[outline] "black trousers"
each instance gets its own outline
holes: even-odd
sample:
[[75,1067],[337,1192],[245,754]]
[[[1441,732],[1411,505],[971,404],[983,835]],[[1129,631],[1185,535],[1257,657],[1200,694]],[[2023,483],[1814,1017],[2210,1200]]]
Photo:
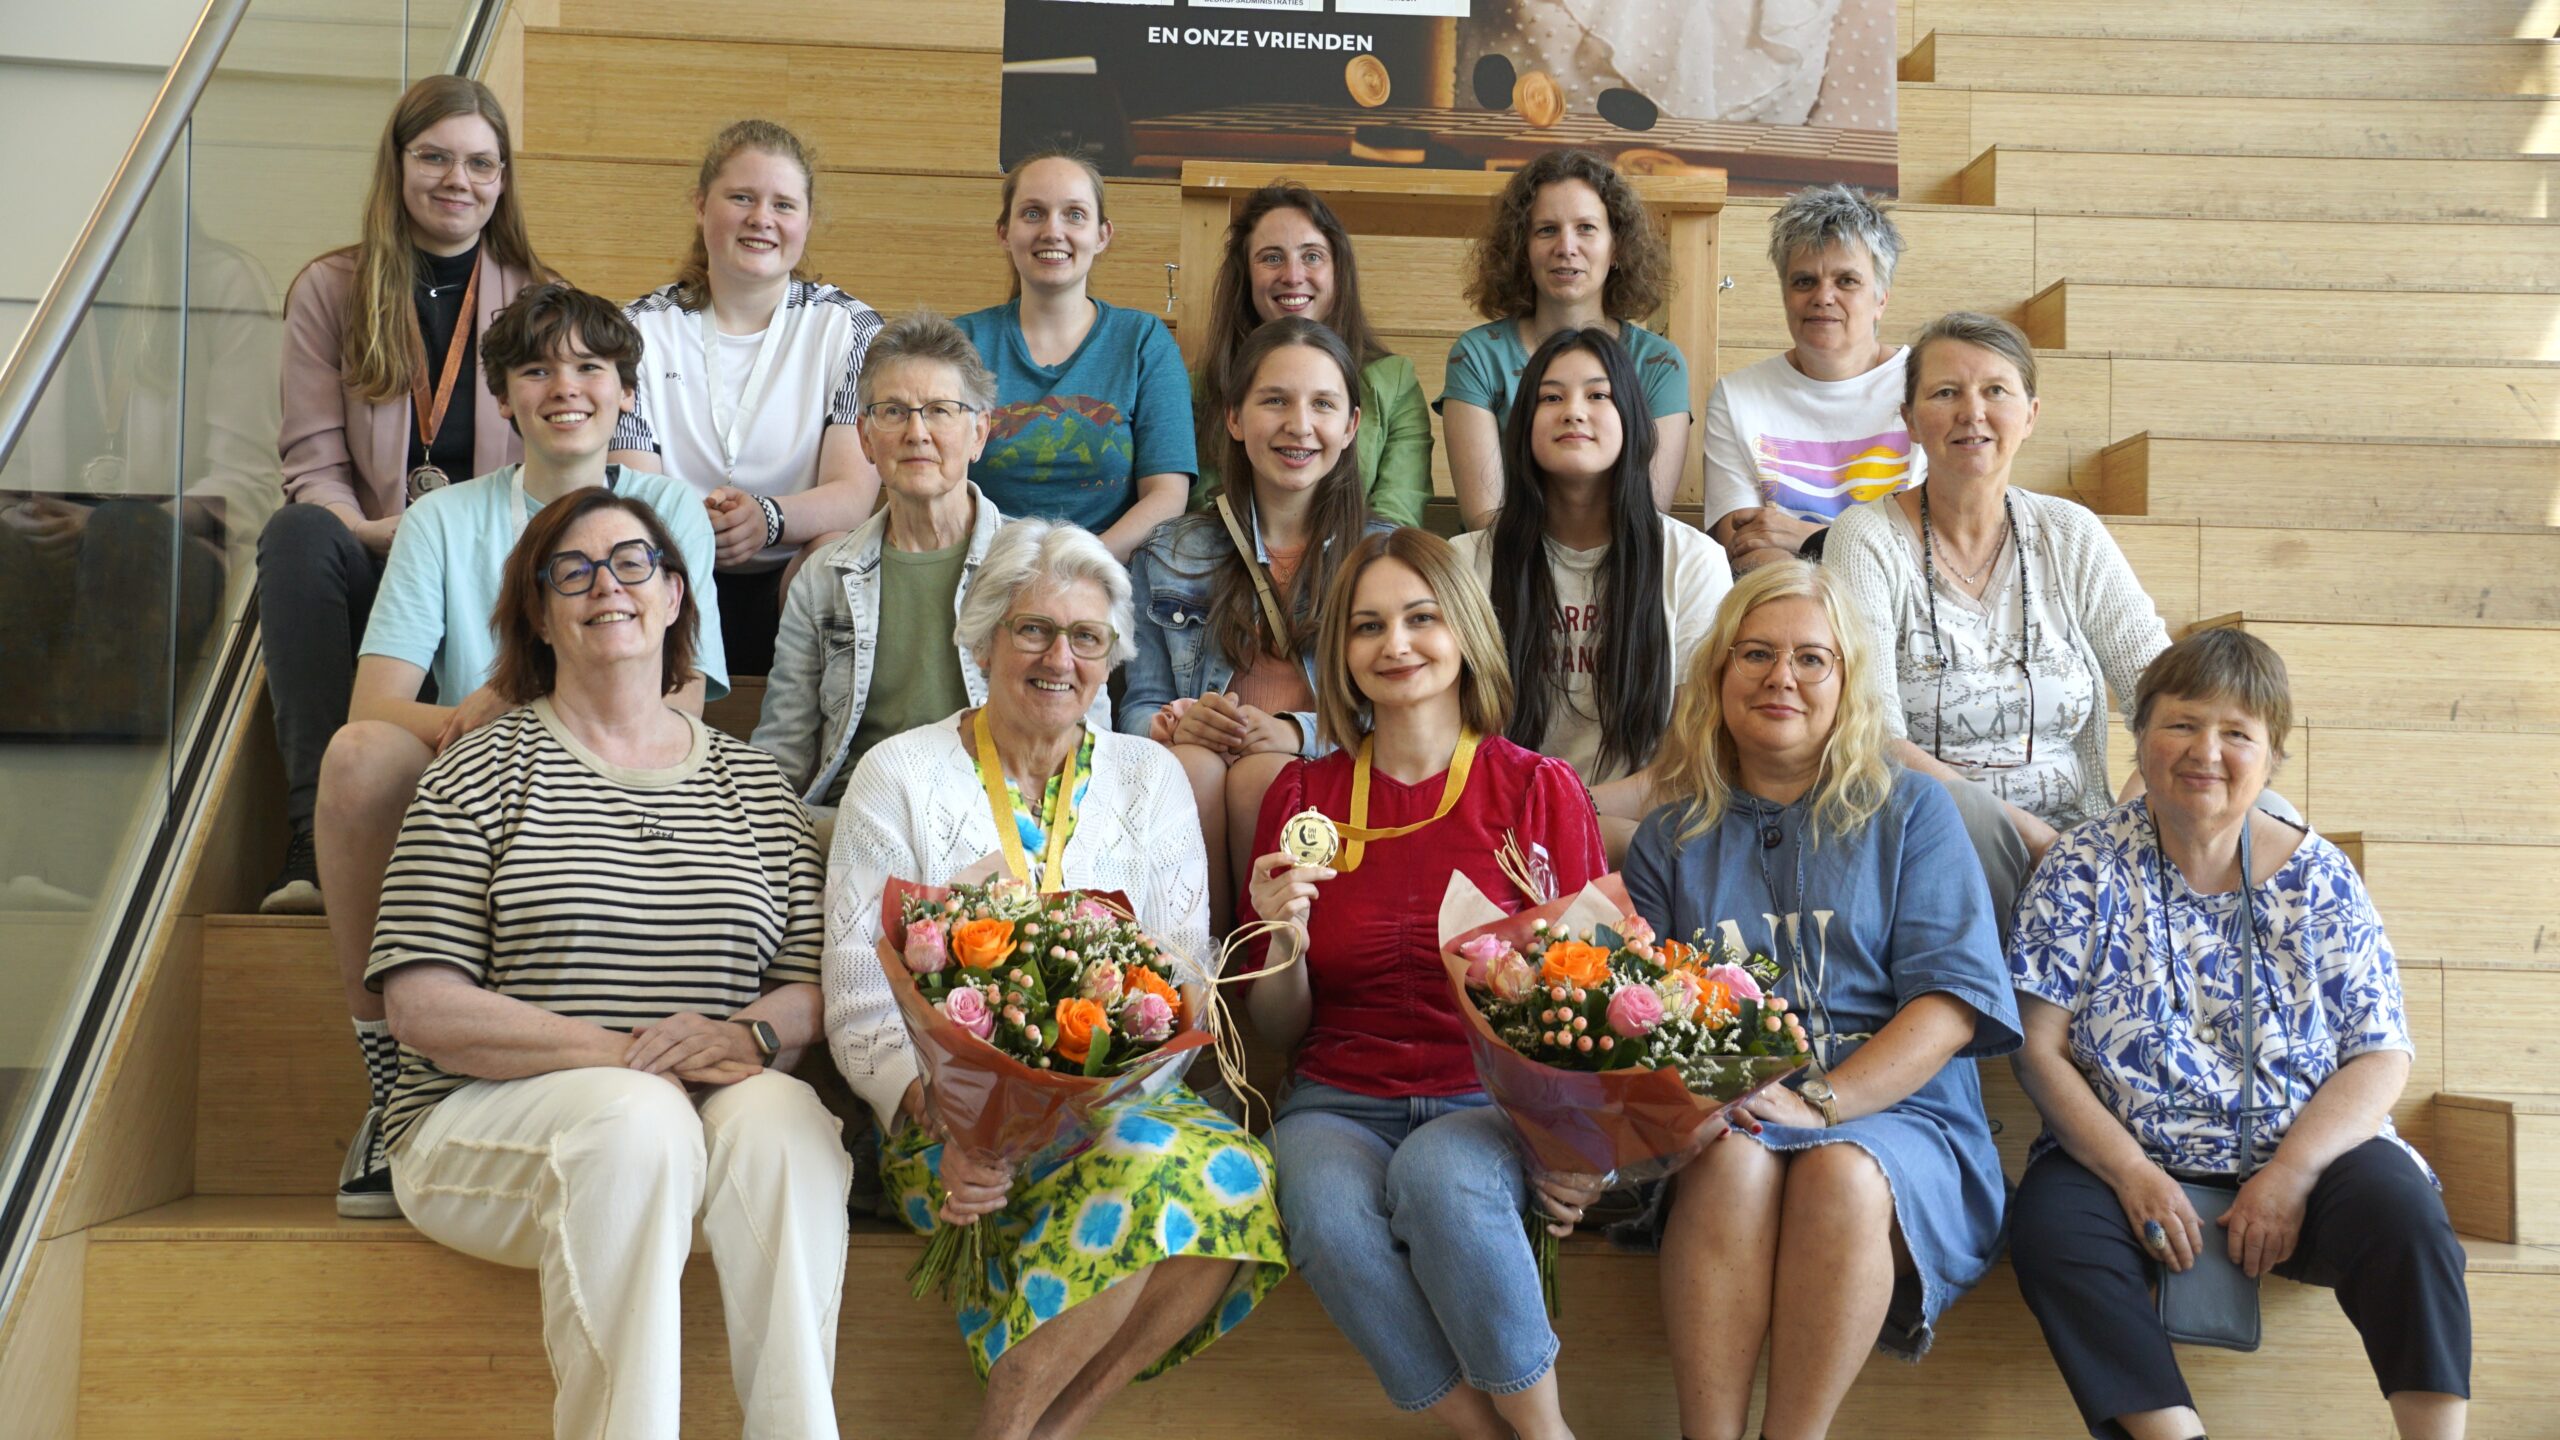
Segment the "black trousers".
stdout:
[[[2377,1137],[2339,1157],[2314,1184],[2294,1253],[2274,1273],[2332,1290],[2360,1336],[2383,1395],[2409,1391],[2469,1395],[2471,1327],[2463,1252],[2433,1185],[2403,1150]],[[2022,1178],[2010,1207],[2010,1252],[2019,1286],[2093,1437],[2123,1437],[2114,1417],[2194,1404],[2153,1304],[2154,1263],[2141,1248],[2110,1186],[2058,1149],[2039,1158]],[[2208,1225],[2206,1244],[2222,1244],[2224,1231]]]
[[263,648],[278,746],[287,783],[287,817],[296,832],[312,826],[320,768],[330,740],[347,719],[359,647],[384,566],[334,513],[319,504],[293,503],[280,509],[261,532],[257,554]]
[[729,677],[766,676],[771,668],[784,598],[782,580],[786,567],[778,566],[761,572],[715,572],[724,653]]

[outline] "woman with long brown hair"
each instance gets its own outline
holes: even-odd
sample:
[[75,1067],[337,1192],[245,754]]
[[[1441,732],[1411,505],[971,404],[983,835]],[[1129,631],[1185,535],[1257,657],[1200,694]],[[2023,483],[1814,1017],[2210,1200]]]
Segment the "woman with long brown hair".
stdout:
[[[286,503],[261,533],[258,562],[268,684],[287,784],[288,853],[262,908],[272,913],[319,913],[323,907],[312,837],[321,765],[328,743],[348,715],[358,651],[392,541],[412,498],[522,459],[522,443],[481,378],[480,341],[494,316],[530,282],[550,276],[530,245],[510,173],[511,142],[507,118],[490,91],[466,77],[436,76],[421,80],[401,96],[381,137],[359,243],[316,258],[294,281],[286,303],[279,448]],[[389,1090],[396,1054],[376,1005],[354,1019],[377,1107]],[[359,1213],[380,1213],[388,1192],[355,1202]]]
[[1294,317],[1325,325],[1349,348],[1360,383],[1355,397],[1364,420],[1353,450],[1360,484],[1372,512],[1398,525],[1419,525],[1432,488],[1430,415],[1411,361],[1388,351],[1366,316],[1350,236],[1328,204],[1303,185],[1283,179],[1247,194],[1228,229],[1199,364],[1191,377],[1201,470],[1191,508],[1204,511],[1220,489],[1220,458],[1228,446],[1229,390],[1242,366],[1247,341],[1265,323]]
[[616,428],[613,461],[682,480],[703,497],[715,535],[724,647],[736,674],[764,674],[770,669],[787,581],[798,554],[860,526],[876,503],[880,478],[859,443],[857,386],[867,350],[884,323],[871,307],[809,273],[803,262],[813,223],[814,162],[808,149],[792,131],[770,121],[746,118],[724,128],[705,151],[693,195],[696,229],[676,280],[625,307],[649,352],[634,408]]

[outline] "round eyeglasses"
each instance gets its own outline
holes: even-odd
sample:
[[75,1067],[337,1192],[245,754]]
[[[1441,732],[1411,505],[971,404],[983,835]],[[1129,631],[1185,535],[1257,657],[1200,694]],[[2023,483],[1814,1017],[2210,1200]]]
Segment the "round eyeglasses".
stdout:
[[1755,642],[1746,642],[1729,647],[1733,666],[1745,679],[1756,680],[1766,676],[1782,657],[1786,659],[1797,683],[1805,686],[1817,685],[1832,677],[1839,665],[1837,652],[1825,646],[1809,645],[1781,648]]
[[421,146],[410,148],[404,152],[425,175],[440,178],[451,175],[457,164],[472,183],[482,185],[494,183],[504,171],[504,162],[495,156],[483,153],[460,156],[441,148]]
[[553,553],[544,564],[543,579],[550,588],[564,597],[582,596],[592,591],[598,569],[609,569],[616,581],[629,588],[649,581],[658,571],[662,552],[645,539],[632,539],[614,545],[605,557],[597,558],[573,549]]
[[1046,654],[1062,633],[1067,638],[1070,651],[1077,659],[1100,660],[1108,656],[1117,637],[1114,626],[1094,622],[1078,622],[1066,625],[1044,615],[1022,614],[1010,618],[1003,624],[1016,649],[1027,654]]

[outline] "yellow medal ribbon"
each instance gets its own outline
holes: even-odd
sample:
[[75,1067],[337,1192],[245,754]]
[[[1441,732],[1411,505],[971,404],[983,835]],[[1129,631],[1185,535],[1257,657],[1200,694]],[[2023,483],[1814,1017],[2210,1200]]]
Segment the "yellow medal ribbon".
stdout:
[[1372,764],[1372,741],[1364,736],[1355,763],[1349,824],[1337,827],[1344,841],[1342,856],[1331,866],[1340,873],[1356,869],[1363,859],[1365,843],[1401,837],[1419,830],[1447,816],[1463,794],[1481,737],[1470,730],[1463,730],[1444,776],[1443,792],[1436,810],[1428,818],[1401,826],[1373,828],[1367,825]]
[[[1015,814],[984,706],[976,710],[973,720],[977,767],[993,814],[1003,856],[1011,874],[1028,886],[1036,882],[1021,842]],[[1034,888],[1045,892],[1064,889],[1064,849],[1073,825],[1077,805],[1076,792],[1083,777],[1078,761],[1084,747],[1081,735],[1043,817],[1045,840],[1041,871]]]

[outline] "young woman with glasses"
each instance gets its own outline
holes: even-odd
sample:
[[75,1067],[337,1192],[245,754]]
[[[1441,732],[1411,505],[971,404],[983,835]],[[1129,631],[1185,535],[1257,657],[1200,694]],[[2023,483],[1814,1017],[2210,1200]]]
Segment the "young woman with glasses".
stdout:
[[698,493],[716,536],[718,569],[708,578],[720,593],[727,654],[740,675],[769,671],[782,600],[796,556],[861,524],[873,509],[880,479],[855,436],[858,379],[882,319],[869,306],[807,273],[802,263],[812,228],[814,164],[795,134],[769,121],[748,119],[721,130],[704,155],[694,193],[695,233],[676,280],[626,307],[650,355],[631,410],[616,427],[613,458],[624,465],[674,475]]

